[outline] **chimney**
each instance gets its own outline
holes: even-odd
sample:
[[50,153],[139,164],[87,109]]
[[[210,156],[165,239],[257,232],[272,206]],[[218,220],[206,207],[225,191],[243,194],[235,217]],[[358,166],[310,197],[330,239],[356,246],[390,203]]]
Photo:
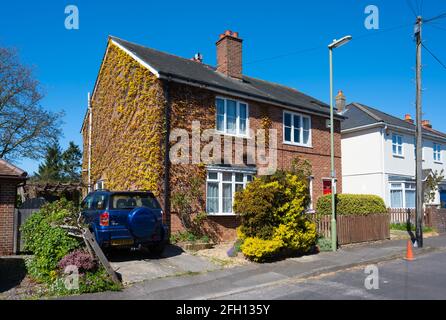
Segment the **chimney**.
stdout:
[[233,32],[228,29],[225,33],[220,35],[220,39],[216,42],[217,50],[217,71],[222,73],[228,76],[238,79],[242,79],[242,39],[239,38],[238,32]]
[[422,123],[422,127],[429,129],[432,129],[432,126],[429,120],[423,120]]
[[406,114],[405,117],[405,119],[404,120],[409,123],[414,124],[414,120],[412,118],[410,114]]
[[338,113],[342,113],[345,109],[346,103],[346,99],[345,95],[344,95],[342,90],[341,89],[338,93],[338,94],[336,97],[336,106]]

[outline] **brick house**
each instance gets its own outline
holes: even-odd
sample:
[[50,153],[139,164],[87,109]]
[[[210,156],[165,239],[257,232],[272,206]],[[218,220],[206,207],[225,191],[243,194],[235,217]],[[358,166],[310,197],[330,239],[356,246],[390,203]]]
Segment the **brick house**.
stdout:
[[17,195],[17,187],[25,182],[27,177],[27,173],[4,160],[0,159],[0,255],[9,255],[13,254],[14,248],[14,218]]
[[[181,229],[181,221],[171,205],[171,199],[180,188],[187,189],[193,179],[199,179],[203,197],[192,204],[195,212],[206,212],[202,227],[216,240],[233,240],[238,220],[232,209],[232,197],[235,190],[245,187],[263,164],[237,166],[224,161],[224,165],[173,164],[169,155],[175,141],[169,139],[173,130],[178,128],[193,132],[192,121],[200,121],[199,133],[208,128],[231,142],[231,146],[241,143],[245,149],[251,140],[250,131],[275,129],[277,133],[277,145],[273,151],[277,153],[277,168],[282,169],[290,168],[292,160],[299,156],[308,160],[312,165],[311,188],[313,203],[322,195],[331,191],[330,172],[330,130],[328,126],[329,108],[325,103],[291,88],[246,76],[242,72],[242,41],[236,32],[226,31],[217,41],[217,68],[204,64],[200,53],[190,60],[138,45],[115,37],[110,37],[81,131],[84,143],[83,181],[93,189],[103,187],[113,190],[152,190],[157,194],[163,206],[165,219],[172,233]],[[335,113],[335,162],[337,175],[341,181],[340,123],[343,117]],[[339,180],[337,192],[341,192],[342,184]],[[198,140],[198,145],[203,148],[204,140]]]

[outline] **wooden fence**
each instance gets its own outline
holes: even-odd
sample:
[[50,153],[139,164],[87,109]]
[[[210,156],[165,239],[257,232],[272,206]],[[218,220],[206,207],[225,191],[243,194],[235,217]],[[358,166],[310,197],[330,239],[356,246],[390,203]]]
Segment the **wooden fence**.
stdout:
[[[416,223],[415,214],[415,209],[388,209],[391,216],[391,223],[398,224],[405,224],[409,223],[413,225],[417,224]],[[424,226],[436,229],[438,228],[442,229],[440,225],[438,225],[441,221],[442,216],[445,214],[446,209],[437,209],[434,207],[427,207],[424,211],[423,222]]]
[[[337,216],[337,230],[338,244],[342,245],[358,243],[372,241],[376,241],[390,239],[390,214],[378,214],[376,215],[361,216],[355,215],[341,215]],[[326,238],[331,238],[331,216],[322,216],[315,219],[317,223],[318,233]]]

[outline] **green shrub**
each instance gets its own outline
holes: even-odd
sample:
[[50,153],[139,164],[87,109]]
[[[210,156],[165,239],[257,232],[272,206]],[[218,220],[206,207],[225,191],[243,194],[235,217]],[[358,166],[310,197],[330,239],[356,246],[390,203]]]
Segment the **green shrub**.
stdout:
[[279,255],[295,253],[306,253],[315,245],[317,235],[316,225],[305,216],[305,211],[310,201],[308,180],[301,175],[290,172],[279,171],[272,176],[257,178],[244,189],[235,194],[234,209],[241,217],[241,227],[237,230],[239,239],[243,240],[241,250],[248,259],[259,262],[272,259]]
[[[372,195],[359,195],[345,194],[336,195],[336,211],[338,215],[360,215],[383,214],[387,214],[387,209],[383,200],[383,199],[378,196]],[[326,196],[320,197],[317,203],[317,208],[316,210],[319,215],[331,215],[332,210],[331,207],[331,194]]]
[[317,246],[318,246],[320,251],[323,252],[327,252],[332,251],[332,243],[331,239],[329,239],[322,237],[317,240]]
[[34,257],[26,261],[27,269],[31,276],[40,281],[48,281],[54,279],[56,275],[57,263],[70,252],[80,246],[79,241],[71,236],[63,229],[57,226],[57,224],[71,223],[76,215],[75,207],[66,200],[61,200],[53,203],[47,204],[38,211],[32,214],[23,226],[21,230],[25,244],[25,250],[33,253]]

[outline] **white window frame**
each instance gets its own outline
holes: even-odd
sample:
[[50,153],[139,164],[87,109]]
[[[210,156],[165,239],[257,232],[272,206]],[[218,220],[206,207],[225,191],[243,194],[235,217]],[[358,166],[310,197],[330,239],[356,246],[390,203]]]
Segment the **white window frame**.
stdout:
[[[251,175],[251,179],[254,179],[255,173],[251,171],[232,170],[212,169],[207,169],[206,192],[206,214],[210,216],[234,216],[233,208],[231,208],[231,212],[223,212],[223,184],[227,184],[231,183],[232,187],[232,206],[234,203],[234,196],[235,192],[236,184],[243,184],[244,190],[249,182],[247,177]],[[211,213],[207,212],[207,199],[208,183],[218,183],[218,206],[219,212]],[[227,181],[223,181],[223,173],[228,173],[232,174],[231,182]],[[236,182],[236,174],[243,174],[243,182]],[[217,179],[209,179],[209,173],[217,173]]]
[[[392,134],[392,153],[394,157],[397,157],[404,158],[404,140],[402,135],[397,134],[393,133],[395,134]],[[401,150],[401,154],[398,153],[398,148],[400,145],[399,143],[398,145],[398,138],[401,138]],[[393,142],[395,136],[397,140],[397,142],[395,143]],[[394,146],[396,146],[396,154],[395,151],[393,149]]]
[[[389,182],[389,193],[390,207],[391,207],[394,209],[409,209],[408,207],[407,206],[406,195],[406,191],[409,190],[413,190],[415,189],[406,188],[406,184],[416,185],[416,183],[412,181],[395,181],[393,182]],[[393,191],[394,190],[401,190],[402,192],[402,207],[400,208],[394,208],[392,206],[391,199],[391,191]],[[397,184],[401,186],[399,188],[395,188],[391,186],[393,185],[396,185]],[[411,209],[415,209],[413,208],[409,208]]]
[[[247,102],[235,99],[222,97],[218,95],[215,100],[216,113],[215,116],[215,128],[216,132],[229,136],[241,137],[245,138],[249,138],[249,128],[250,123],[249,118],[249,105]],[[235,134],[227,132],[227,100],[236,101],[236,132]],[[217,100],[224,100],[224,112],[223,131],[217,129],[218,123],[218,111]],[[246,105],[246,133],[241,135],[240,131],[240,104]]]
[[[283,133],[283,144],[311,148],[312,146],[312,124],[311,117],[309,116],[298,113],[293,112],[284,110],[283,113],[282,121]],[[285,115],[287,114],[291,116],[291,141],[287,141],[285,137],[286,137],[285,132]],[[297,116],[301,119],[300,120],[301,126],[299,130],[300,138],[301,143],[295,142],[294,135],[295,128],[294,123],[294,117]],[[308,119],[309,125],[309,135],[307,144],[303,143],[303,131],[304,133],[303,124],[303,118]]]
[[434,162],[439,163],[443,163],[442,154],[442,145],[438,143],[433,143],[433,158]]

